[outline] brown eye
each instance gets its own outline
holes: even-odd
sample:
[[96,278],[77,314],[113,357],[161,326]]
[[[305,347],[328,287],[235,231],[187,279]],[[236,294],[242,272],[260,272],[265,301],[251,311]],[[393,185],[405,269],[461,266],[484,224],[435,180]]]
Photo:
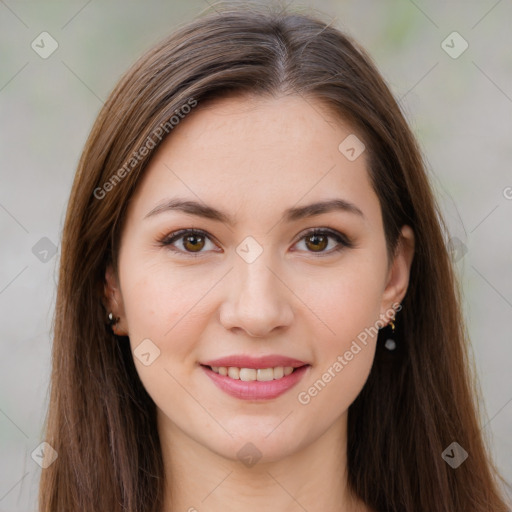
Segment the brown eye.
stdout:
[[196,234],[191,234],[183,237],[183,247],[188,250],[192,252],[197,252],[201,250],[204,246],[205,242],[204,241],[204,236]]
[[[215,245],[207,234],[199,230],[185,229],[170,234],[160,241],[162,245],[167,247],[176,253],[191,256],[199,256],[206,252],[212,248],[215,252]],[[209,243],[211,247],[207,247]]]
[[305,237],[306,246],[314,252],[323,251],[327,247],[328,243],[328,237],[324,235],[313,234]]
[[315,228],[304,235],[299,241],[299,243],[304,244],[305,252],[315,253],[319,256],[327,256],[347,248],[351,248],[354,247],[354,243],[345,235],[335,230],[324,228]]

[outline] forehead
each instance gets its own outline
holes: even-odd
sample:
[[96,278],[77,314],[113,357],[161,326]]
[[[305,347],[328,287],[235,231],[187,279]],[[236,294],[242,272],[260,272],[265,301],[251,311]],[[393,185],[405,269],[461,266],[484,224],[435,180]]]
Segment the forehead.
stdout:
[[351,162],[339,149],[340,143],[354,134],[351,127],[336,117],[320,102],[296,96],[269,98],[240,96],[226,98],[198,106],[175,127],[152,158],[138,187],[133,203],[138,218],[142,218],[157,202],[170,197],[187,197],[229,211],[232,215],[250,220],[270,215],[269,204],[281,210],[291,206],[327,199],[342,198],[357,204],[370,218],[372,213],[377,214],[378,202],[370,183],[365,152]]

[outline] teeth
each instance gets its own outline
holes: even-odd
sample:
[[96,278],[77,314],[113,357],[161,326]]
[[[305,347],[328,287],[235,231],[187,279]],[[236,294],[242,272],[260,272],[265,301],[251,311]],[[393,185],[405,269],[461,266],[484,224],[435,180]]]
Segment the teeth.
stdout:
[[[244,368],[239,369],[241,370],[236,370],[239,371],[239,376],[240,380],[245,381],[252,381],[256,380],[259,375],[260,370]],[[228,375],[231,376],[229,372],[228,370]]]
[[240,377],[240,369],[236,367],[229,367],[228,370],[228,376],[233,379],[239,379]]
[[290,374],[294,371],[294,367],[280,367],[260,369],[229,367],[211,367],[214,372],[224,376],[228,376],[232,379],[246,381],[269,381],[279,379]]
[[276,379],[282,378],[284,375],[284,368],[282,367],[277,367],[273,369],[273,378]]

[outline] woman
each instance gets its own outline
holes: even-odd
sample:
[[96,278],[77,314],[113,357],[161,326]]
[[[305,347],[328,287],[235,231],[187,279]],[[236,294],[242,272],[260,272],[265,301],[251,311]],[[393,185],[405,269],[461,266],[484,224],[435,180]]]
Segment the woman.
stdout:
[[217,511],[223,510],[436,511],[507,511],[478,423],[458,288],[443,235],[444,224],[429,184],[418,146],[391,93],[366,52],[344,34],[311,16],[230,7],[192,21],[148,52],[125,74],[103,107],[86,144],[73,185],[64,228],[56,311],[52,382],[46,436],[54,461],[43,470],[40,487],[40,511]]

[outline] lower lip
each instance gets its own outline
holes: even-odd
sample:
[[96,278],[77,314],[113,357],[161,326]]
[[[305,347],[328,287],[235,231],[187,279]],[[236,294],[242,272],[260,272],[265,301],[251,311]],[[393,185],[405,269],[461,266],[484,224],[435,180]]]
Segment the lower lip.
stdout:
[[279,379],[268,381],[244,381],[221,375],[215,372],[208,367],[201,365],[201,367],[206,374],[222,391],[236,398],[247,400],[266,400],[276,398],[290,389],[300,381],[310,367],[310,365],[306,365],[295,370],[290,374]]

